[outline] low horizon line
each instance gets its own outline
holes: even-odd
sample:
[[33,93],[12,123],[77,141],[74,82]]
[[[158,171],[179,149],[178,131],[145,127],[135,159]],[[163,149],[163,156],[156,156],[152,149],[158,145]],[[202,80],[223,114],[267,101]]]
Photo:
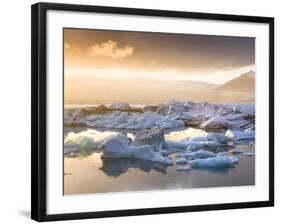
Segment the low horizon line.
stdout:
[[[185,81],[194,82],[210,84],[218,86],[224,85],[226,83],[234,79],[236,79],[234,78],[229,80],[224,83],[220,84],[216,83],[203,81],[199,80],[187,79],[175,79],[177,80],[162,79],[144,78],[145,77],[129,78],[118,78],[120,79],[114,78],[103,78],[93,75],[64,75],[64,77],[88,77],[103,80],[145,80],[156,81],[173,82]],[[247,71],[249,72],[242,73],[238,76],[236,78],[241,77],[239,76],[252,72],[256,73],[252,70]]]

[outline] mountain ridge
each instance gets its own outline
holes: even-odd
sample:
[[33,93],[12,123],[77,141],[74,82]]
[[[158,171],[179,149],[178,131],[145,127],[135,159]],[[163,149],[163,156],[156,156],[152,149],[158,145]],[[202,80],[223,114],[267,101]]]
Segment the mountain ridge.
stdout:
[[221,91],[241,92],[254,92],[255,90],[255,73],[254,71],[251,71],[244,73],[237,77],[231,80],[216,88],[216,90]]

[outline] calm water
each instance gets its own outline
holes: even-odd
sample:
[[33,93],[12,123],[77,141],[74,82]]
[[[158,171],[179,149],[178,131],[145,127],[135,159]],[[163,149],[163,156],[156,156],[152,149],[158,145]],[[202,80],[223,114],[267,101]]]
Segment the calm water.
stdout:
[[[133,191],[155,190],[191,188],[216,187],[231,186],[255,185],[255,156],[249,157],[241,155],[236,155],[239,159],[239,164],[232,168],[216,169],[195,169],[185,172],[175,171],[178,165],[170,166],[144,160],[128,159],[100,159],[100,153],[93,153],[93,154],[74,157],[69,157],[65,156],[64,161],[64,194],[74,194],[97,193]],[[238,145],[238,148],[248,151],[254,151],[254,146],[246,145]]]

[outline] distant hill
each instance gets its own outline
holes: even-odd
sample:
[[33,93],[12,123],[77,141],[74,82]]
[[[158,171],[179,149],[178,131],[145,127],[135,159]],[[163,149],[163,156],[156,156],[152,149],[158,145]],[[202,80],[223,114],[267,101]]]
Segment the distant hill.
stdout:
[[153,80],[141,78],[137,79],[103,79],[90,76],[65,76],[64,85],[64,89],[65,103],[69,104],[90,103],[97,104],[104,103],[102,104],[108,103],[125,102],[138,104],[155,103],[164,102],[171,99],[175,99],[184,101],[188,99],[191,99],[199,101],[210,92],[212,92],[219,86],[217,85],[205,82],[183,80],[179,81],[173,81]]
[[221,91],[242,92],[249,92],[254,93],[255,91],[255,72],[251,71],[248,72],[243,74],[238,77],[231,80],[220,86],[215,89]]
[[64,76],[64,100],[65,104],[109,104],[121,102],[126,102],[130,104],[146,104],[163,103],[172,99],[183,101],[191,100],[194,101],[204,101],[217,103],[220,102],[252,102],[255,98],[255,77],[254,72],[249,72],[220,86],[210,83],[204,82],[183,80],[177,81],[172,81],[154,80],[141,78],[137,79],[107,79],[97,78],[93,76]]

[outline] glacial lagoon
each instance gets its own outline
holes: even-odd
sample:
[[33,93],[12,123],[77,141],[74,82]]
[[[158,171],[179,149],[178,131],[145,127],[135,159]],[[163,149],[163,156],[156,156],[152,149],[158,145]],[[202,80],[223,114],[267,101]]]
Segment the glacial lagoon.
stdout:
[[[100,153],[94,153],[90,155],[74,157],[69,156],[65,156],[64,161],[65,170],[64,173],[64,194],[74,194],[97,193],[133,191],[154,190],[161,190],[178,189],[208,187],[217,187],[234,186],[255,185],[255,160],[253,156],[236,155],[239,159],[239,163],[236,167],[222,168],[198,168],[187,171],[180,172],[176,170],[177,165],[169,166],[145,160],[131,159],[100,159]],[[248,146],[243,146],[245,150],[254,152],[254,147]]]
[[[188,105],[171,103],[159,109],[159,106],[146,109],[150,111],[139,112],[140,107],[135,107],[136,111],[122,105],[115,109],[110,108],[107,112],[108,105],[102,108],[102,112],[95,106],[87,106],[88,110],[73,108],[65,110],[64,149],[64,195],[79,194],[161,190],[196,188],[242,186],[255,184],[255,161],[254,106],[247,104],[216,105],[210,104],[189,103]],[[133,153],[138,150],[142,153]]]

